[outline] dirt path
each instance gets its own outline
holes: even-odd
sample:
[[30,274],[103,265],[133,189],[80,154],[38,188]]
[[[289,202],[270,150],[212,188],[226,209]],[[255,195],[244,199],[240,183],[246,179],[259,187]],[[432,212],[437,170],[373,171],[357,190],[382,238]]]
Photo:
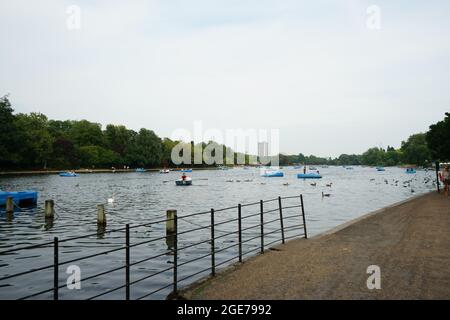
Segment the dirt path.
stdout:
[[[282,251],[268,251],[216,276],[215,278],[188,288],[182,295],[189,299],[450,299],[450,199],[436,193],[431,193],[404,203],[376,212],[333,233],[306,240],[300,239],[276,247]],[[366,282],[369,276],[366,272],[369,265],[379,265],[381,272],[381,289],[368,290]]]

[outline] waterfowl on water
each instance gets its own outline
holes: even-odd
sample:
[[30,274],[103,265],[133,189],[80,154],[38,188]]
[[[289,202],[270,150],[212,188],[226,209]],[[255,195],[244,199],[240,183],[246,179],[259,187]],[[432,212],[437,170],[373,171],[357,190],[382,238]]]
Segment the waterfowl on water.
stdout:
[[111,204],[115,202],[115,194],[113,194],[112,198],[108,198],[107,202],[108,200],[108,204],[109,202]]
[[314,182],[314,183],[309,184],[312,186],[316,186],[318,184]]
[[327,194],[323,192],[322,193],[322,197],[330,197],[331,195],[332,194]]
[[290,184],[288,183],[283,183],[284,186],[288,186]]
[[326,184],[327,187],[331,187],[332,185],[331,181],[329,184]]

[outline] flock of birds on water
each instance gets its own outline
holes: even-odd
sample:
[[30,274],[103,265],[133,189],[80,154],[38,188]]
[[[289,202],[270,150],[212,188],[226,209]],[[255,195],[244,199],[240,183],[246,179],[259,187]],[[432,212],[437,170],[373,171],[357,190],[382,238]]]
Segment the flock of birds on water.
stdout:
[[[418,177],[415,176],[410,179],[401,182],[402,187],[406,188],[410,188],[411,194],[416,192],[412,186],[413,181],[417,181]],[[383,179],[384,184],[398,187],[401,180],[391,179],[393,180]],[[434,187],[436,187],[436,182],[429,176],[425,176],[422,182],[426,185],[430,184]],[[239,183],[240,182],[253,182],[253,179],[227,179],[226,182],[230,183],[235,182]],[[108,204],[115,204],[115,192],[111,197],[106,200]],[[333,194],[325,192],[321,191],[322,198],[331,197]],[[331,182],[325,184],[325,187],[331,188],[334,184]],[[310,186],[314,187],[318,186],[317,182],[310,182]],[[370,178],[369,181],[371,182],[375,182],[377,178]],[[281,184],[284,186],[288,186],[291,184],[287,182]],[[261,185],[266,185],[266,182],[260,182]],[[208,180],[208,178],[198,179],[199,180]],[[162,182],[165,183],[169,182],[169,179]]]

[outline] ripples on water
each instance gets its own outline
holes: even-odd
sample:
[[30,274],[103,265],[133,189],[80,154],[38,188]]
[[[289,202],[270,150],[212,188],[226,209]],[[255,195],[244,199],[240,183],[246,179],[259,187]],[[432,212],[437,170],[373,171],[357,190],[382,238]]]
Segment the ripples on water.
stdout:
[[[174,181],[180,175],[174,171],[169,174],[147,173],[85,174],[75,178],[63,178],[56,175],[0,177],[0,190],[16,190],[33,189],[39,191],[38,207],[15,212],[13,217],[8,217],[4,212],[0,213],[0,251],[48,241],[57,236],[61,239],[97,232],[96,215],[96,204],[106,204],[108,230],[122,227],[127,223],[134,225],[165,218],[165,210],[177,208],[179,216],[226,207],[284,196],[303,194],[307,219],[308,235],[312,236],[369,212],[434,189],[435,172],[418,171],[414,174],[407,174],[401,168],[388,168],[383,172],[378,172],[373,168],[355,166],[353,171],[340,167],[319,168],[324,178],[320,180],[301,180],[296,178],[297,170],[285,167],[285,178],[261,178],[258,169],[198,170],[188,174],[193,178],[193,187],[176,187]],[[60,247],[60,262],[86,255],[119,247],[124,244],[124,232],[115,232],[103,236],[62,243]],[[36,250],[29,250],[0,256],[0,277],[10,274],[52,264],[53,249],[49,247]],[[0,282],[0,298],[5,299],[21,297],[51,287],[53,270],[49,269],[36,273]],[[83,282],[81,290],[60,290],[61,298],[73,299],[87,298],[125,283],[124,269]],[[82,278],[124,265],[124,250],[77,263],[82,269]],[[158,259],[132,266],[131,281],[144,277],[149,274],[171,267],[171,255],[163,255]],[[153,290],[170,283],[172,275],[170,271],[131,286],[131,298],[137,298]],[[136,261],[167,252],[166,240],[162,240],[131,248],[131,261]],[[165,235],[165,224],[159,224],[131,230],[131,244]],[[181,252],[179,263],[209,253],[210,243],[205,243]],[[206,258],[179,268],[179,279],[206,268],[210,265],[210,258]],[[179,224],[179,231],[210,224],[209,215],[200,215]],[[198,241],[209,240],[209,228],[198,232],[180,237],[179,247]],[[54,199],[57,216],[52,224],[45,223],[43,208],[45,199]],[[237,246],[217,254],[217,264],[237,255]],[[236,209],[217,213],[217,222],[236,218]],[[237,243],[237,236],[233,235],[216,242],[218,249]],[[237,229],[237,222],[217,227],[216,236]],[[244,251],[258,249],[259,239],[246,243],[243,247]],[[102,297],[108,299],[125,297],[123,289]],[[258,236],[258,228],[245,232],[243,240]],[[259,211],[259,205],[243,209],[243,216]],[[169,293],[169,288],[149,298],[163,298]],[[184,285],[209,273],[206,272],[179,284]],[[61,266],[61,285],[65,280],[65,266]],[[258,216],[247,221],[248,225],[258,223]],[[278,225],[267,225],[266,232],[277,229]],[[107,199],[114,195],[115,204],[107,204]],[[321,191],[332,194],[329,198],[322,198]],[[296,205],[297,199],[290,200],[284,205]],[[41,295],[39,299],[52,298],[50,293]],[[276,240],[279,236],[272,234],[266,241]],[[266,211],[271,209],[277,202],[267,204]],[[292,213],[299,213],[297,209],[291,209]],[[324,186],[332,181],[332,187]],[[315,181],[317,186],[310,186]]]

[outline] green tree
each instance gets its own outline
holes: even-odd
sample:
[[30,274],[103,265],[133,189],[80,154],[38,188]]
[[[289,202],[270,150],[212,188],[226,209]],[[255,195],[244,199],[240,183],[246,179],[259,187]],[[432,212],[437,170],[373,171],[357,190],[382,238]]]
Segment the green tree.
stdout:
[[375,147],[369,149],[361,155],[362,164],[371,166],[384,165],[384,155],[385,151],[381,148]]
[[80,146],[105,146],[105,143],[101,127],[101,124],[97,123],[93,123],[86,120],[82,120],[80,121],[74,121],[71,126],[69,135],[71,140],[73,141],[75,145]]
[[20,114],[16,115],[15,120],[16,126],[20,132],[19,136],[20,138],[20,142],[16,147],[18,148],[20,155],[20,162],[23,167],[47,167],[47,162],[52,152],[53,139],[49,131],[47,117],[40,113],[31,113],[29,114]]
[[122,157],[126,155],[128,145],[130,144],[133,137],[136,133],[131,130],[128,130],[125,126],[121,125],[115,126],[117,125],[108,124],[104,133],[106,139],[107,147]]
[[426,140],[426,136],[423,132],[418,134],[415,134],[410,136],[406,142],[402,142],[401,148],[403,156],[403,162],[409,164],[413,164],[421,166],[425,165],[431,161],[431,155]]
[[16,148],[18,144],[18,132],[15,121],[15,117],[7,94],[0,98],[0,163],[0,167],[9,167],[13,166],[18,163],[19,157]]
[[161,164],[162,154],[162,144],[161,140],[153,131],[146,129],[141,129],[137,135],[133,138],[128,150],[129,150],[126,156],[127,162],[134,166],[156,166]]
[[426,134],[426,140],[432,156],[435,160],[450,161],[450,113],[446,112],[444,120],[438,122],[430,126],[429,130]]

